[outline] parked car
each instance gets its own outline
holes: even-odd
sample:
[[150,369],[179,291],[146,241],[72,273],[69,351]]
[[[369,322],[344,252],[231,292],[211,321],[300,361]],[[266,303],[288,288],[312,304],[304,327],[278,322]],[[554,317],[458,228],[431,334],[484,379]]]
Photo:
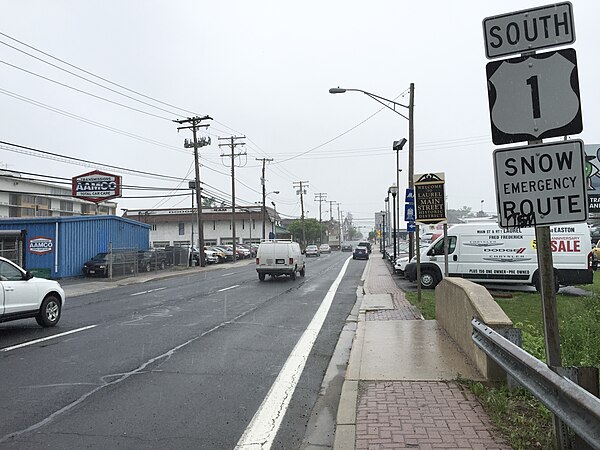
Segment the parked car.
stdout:
[[318,247],[315,245],[308,245],[305,250],[305,255],[306,257],[315,256],[320,256],[320,252]]
[[57,281],[34,277],[31,272],[25,270],[8,259],[0,257],[0,288],[4,293],[3,308],[0,309],[0,322],[29,318],[34,318],[41,327],[53,327],[58,323],[65,300],[65,293]]
[[206,264],[215,264],[219,262],[219,257],[216,251],[212,250],[208,249],[210,248],[205,247],[204,252]]
[[247,250],[248,250],[249,254],[248,258],[249,257],[255,257],[257,252],[257,247],[254,247],[248,244],[237,244],[238,246]]
[[369,254],[370,252],[371,254],[371,243],[367,241],[362,241],[357,244],[357,247],[366,247]]
[[217,263],[222,263],[226,261],[227,261],[227,256],[225,252],[221,249],[217,247],[207,247],[207,250],[214,252],[214,253],[217,258]]
[[341,251],[344,252],[352,252],[353,250],[352,245],[349,243],[343,243],[341,246]]
[[159,269],[164,270],[167,264],[167,257],[166,252],[162,249],[153,249],[155,248],[144,251],[138,251],[138,269],[141,273],[143,271],[148,272]]
[[321,254],[324,253],[331,253],[331,248],[329,244],[321,244],[319,247],[319,251]]
[[233,252],[232,250],[227,248],[228,247],[220,246],[216,246],[213,248],[220,250],[224,255],[225,253],[226,261],[233,261]]
[[355,248],[353,252],[353,259],[364,259],[368,260],[369,259],[369,255],[368,248],[365,246],[360,246],[360,245],[356,247]]
[[[242,259],[249,258],[251,255],[251,251],[247,248],[239,244],[236,244],[236,252],[238,256],[238,259]],[[231,246],[230,249],[233,250],[233,246]]]
[[98,253],[90,260],[84,263],[82,270],[85,276],[95,276],[108,277],[110,274],[110,269],[112,264],[112,275],[127,275],[135,273],[136,267],[138,263],[137,258],[137,253],[130,251],[124,252],[116,251],[111,253],[105,252]]

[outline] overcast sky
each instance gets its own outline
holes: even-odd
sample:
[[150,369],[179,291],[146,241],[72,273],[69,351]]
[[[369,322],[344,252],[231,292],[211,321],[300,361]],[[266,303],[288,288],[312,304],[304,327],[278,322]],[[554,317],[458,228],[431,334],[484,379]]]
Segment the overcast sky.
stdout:
[[[236,202],[246,205],[261,201],[261,164],[256,158],[273,158],[267,166],[267,191],[281,191],[268,197],[282,214],[298,218],[301,204],[292,183],[308,182],[305,206],[309,217],[319,217],[315,193],[324,193],[360,225],[372,226],[375,212],[382,210],[388,187],[395,181],[395,157],[391,142],[408,136],[408,122],[361,93],[330,95],[327,89],[338,86],[365,90],[407,104],[409,83],[415,83],[415,173],[445,172],[449,208],[467,207],[493,213],[496,208],[486,77],[482,19],[491,16],[546,4],[535,1],[339,1],[126,1],[6,1],[2,2],[0,46],[1,111],[0,140],[81,159],[172,177],[161,179],[120,171],[124,185],[172,188],[188,186],[175,179],[193,179],[191,150],[183,148],[183,139],[192,137],[189,131],[178,132],[172,120],[197,114],[214,117],[208,132],[213,144],[201,149],[201,177],[207,191],[230,200],[229,160],[220,158],[219,137],[244,136],[246,156],[237,160]],[[600,4],[597,0],[572,0],[576,29],[576,43],[584,129],[578,137],[589,143],[600,143],[600,113],[598,35]],[[3,168],[69,179],[92,169],[3,149],[0,160]],[[190,197],[140,199],[131,197],[166,194],[170,191],[124,189],[119,208],[190,207]],[[164,110],[132,100],[90,83],[41,62],[4,44],[10,45]],[[142,97],[58,62],[10,38],[151,98]],[[407,188],[408,144],[400,154],[400,190]],[[125,108],[37,77],[33,73],[140,111]],[[323,205],[323,218],[329,218],[329,204]],[[76,115],[83,121],[67,117],[64,113]]]

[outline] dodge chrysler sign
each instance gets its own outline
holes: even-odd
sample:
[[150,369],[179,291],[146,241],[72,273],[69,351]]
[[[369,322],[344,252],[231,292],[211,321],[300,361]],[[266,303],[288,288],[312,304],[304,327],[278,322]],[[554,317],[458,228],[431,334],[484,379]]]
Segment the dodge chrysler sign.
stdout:
[[494,154],[494,163],[500,227],[523,227],[587,221],[585,158],[582,140],[559,142],[496,150]]
[[121,178],[122,177],[99,171],[94,171],[72,178],[72,193],[73,197],[98,203],[107,200],[120,196]]

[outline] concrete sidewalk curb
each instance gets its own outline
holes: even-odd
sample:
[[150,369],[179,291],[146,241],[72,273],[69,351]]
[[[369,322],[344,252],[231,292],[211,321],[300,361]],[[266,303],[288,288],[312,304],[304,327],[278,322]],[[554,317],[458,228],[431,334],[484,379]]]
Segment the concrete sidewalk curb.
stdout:
[[[347,450],[355,448],[356,436],[356,425],[358,394],[358,387],[360,376],[360,369],[364,337],[365,316],[365,312],[360,310],[359,306],[358,322],[351,350],[339,403],[336,421],[334,444],[333,450]],[[366,294],[365,289],[365,284],[370,268],[370,258],[361,277],[359,288],[357,290],[357,304],[361,304]]]
[[150,274],[141,275],[134,277],[120,278],[112,280],[108,279],[100,280],[95,280],[88,278],[83,278],[69,281],[61,282],[61,286],[65,291],[67,298],[90,294],[119,287],[146,283],[150,281],[160,280],[193,275],[209,271],[229,268],[230,269],[255,263],[253,259],[250,259],[228,264],[214,264],[203,267],[191,267],[180,270],[172,271],[156,271]]

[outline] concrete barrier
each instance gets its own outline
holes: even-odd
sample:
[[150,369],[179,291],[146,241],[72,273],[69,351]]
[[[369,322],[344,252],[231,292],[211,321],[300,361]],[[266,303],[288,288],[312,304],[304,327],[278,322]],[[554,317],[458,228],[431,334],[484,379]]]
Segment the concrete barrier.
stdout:
[[437,286],[435,290],[436,302],[436,318],[439,323],[470,359],[482,375],[489,380],[499,380],[507,377],[504,371],[473,343],[471,338],[472,332],[471,319],[475,317],[501,334],[514,326],[512,322],[492,297],[485,287],[460,278],[445,278]]

